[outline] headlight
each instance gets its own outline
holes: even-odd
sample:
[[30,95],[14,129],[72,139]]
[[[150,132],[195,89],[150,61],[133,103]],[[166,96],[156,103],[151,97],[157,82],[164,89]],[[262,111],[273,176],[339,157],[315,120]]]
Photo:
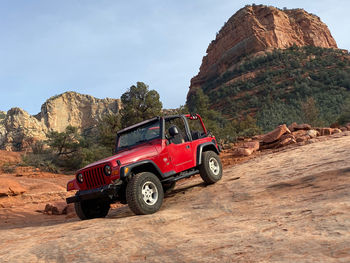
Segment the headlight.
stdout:
[[83,183],[83,175],[80,173],[79,173],[76,178],[79,183]]
[[112,170],[110,166],[108,165],[107,164],[104,168],[104,171],[105,175],[110,176],[112,172]]

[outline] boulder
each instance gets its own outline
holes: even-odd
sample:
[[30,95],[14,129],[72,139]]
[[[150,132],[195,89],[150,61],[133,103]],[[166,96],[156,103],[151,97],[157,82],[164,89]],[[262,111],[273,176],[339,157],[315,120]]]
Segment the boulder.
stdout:
[[233,155],[236,156],[248,156],[250,155],[255,151],[251,148],[235,148],[233,151]]
[[295,136],[291,133],[287,133],[283,135],[282,135],[279,140],[280,141],[284,140],[288,138],[295,139]]
[[320,128],[319,131],[320,135],[323,136],[331,135],[333,130],[332,128]]
[[285,124],[278,126],[276,129],[264,135],[263,139],[262,137],[262,142],[265,144],[271,143],[277,141],[283,134],[287,133],[291,133],[290,131]]
[[294,128],[299,125],[295,122],[294,122],[288,126],[288,128],[292,133],[295,129]]
[[288,137],[284,139],[279,141],[277,145],[274,147],[277,148],[284,147],[288,145],[296,143],[296,140],[295,139],[291,137]]
[[252,137],[252,141],[253,140],[261,141],[263,139],[264,135],[256,135]]
[[233,155],[236,156],[248,156],[252,154],[254,152],[258,150],[260,146],[259,141],[250,141],[248,142],[238,143],[236,148],[233,149]]
[[307,133],[308,136],[310,136],[310,138],[314,138],[320,135],[320,133],[316,130],[308,130]]
[[302,136],[306,136],[308,132],[307,130],[296,130],[298,131],[293,131],[292,133],[296,138]]
[[260,145],[258,141],[252,141],[248,142],[244,142],[241,147],[242,148],[253,149],[253,152],[259,150],[259,147]]
[[272,143],[268,144],[264,144],[260,145],[260,149],[264,150],[265,149],[274,149],[289,145],[289,144],[296,143],[296,139],[293,134],[289,134],[287,133],[283,135],[278,140]]
[[50,215],[58,215],[67,214],[69,209],[67,204],[64,202],[56,202],[52,204],[46,204],[45,208],[43,212],[44,213]]
[[333,128],[332,133],[333,134],[340,133],[343,131],[341,129],[337,128]]
[[22,194],[27,191],[26,190],[21,184],[14,180],[7,178],[1,178],[0,183],[0,196],[14,196]]
[[301,136],[296,138],[296,142],[301,143],[299,142],[304,142],[310,139],[311,138],[307,135],[305,136]]
[[307,124],[299,124],[298,126],[297,124],[294,128],[294,130],[310,130],[312,129],[311,125]]

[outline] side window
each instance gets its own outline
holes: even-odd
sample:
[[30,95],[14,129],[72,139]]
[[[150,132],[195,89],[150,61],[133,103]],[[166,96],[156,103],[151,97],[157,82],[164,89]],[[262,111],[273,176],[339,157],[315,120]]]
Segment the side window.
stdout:
[[203,127],[199,119],[197,118],[195,119],[187,118],[190,129],[192,138],[194,140],[205,137],[206,135],[204,131]]
[[[179,117],[175,117],[177,118],[166,119],[165,122],[165,133],[167,140],[168,138],[169,143],[172,143],[179,144],[190,140],[186,134],[186,131],[184,121]],[[174,135],[170,134],[169,129],[174,126],[175,126],[179,132],[178,135]]]

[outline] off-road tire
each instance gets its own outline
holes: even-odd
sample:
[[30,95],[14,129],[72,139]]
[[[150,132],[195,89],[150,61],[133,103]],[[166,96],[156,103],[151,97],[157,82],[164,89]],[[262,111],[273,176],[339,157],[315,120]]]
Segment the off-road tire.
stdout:
[[87,200],[78,202],[75,203],[75,210],[78,217],[82,220],[84,220],[96,218],[102,218],[106,217],[108,213],[110,208],[110,204],[108,202],[104,202],[100,200],[96,200],[95,199],[91,200]]
[[176,185],[176,182],[170,182],[172,183],[167,183],[163,184],[164,195],[165,194],[167,194],[173,191]]
[[128,183],[126,190],[126,196],[127,202],[131,211],[138,215],[142,215],[151,214],[157,212],[160,208],[162,204],[164,196],[163,188],[161,183],[157,177],[153,173],[147,172],[143,172],[134,175]]
[[206,184],[213,184],[220,180],[222,176],[222,165],[221,161],[219,157],[215,152],[211,151],[207,151],[202,153],[202,162],[199,168],[200,174],[201,177]]

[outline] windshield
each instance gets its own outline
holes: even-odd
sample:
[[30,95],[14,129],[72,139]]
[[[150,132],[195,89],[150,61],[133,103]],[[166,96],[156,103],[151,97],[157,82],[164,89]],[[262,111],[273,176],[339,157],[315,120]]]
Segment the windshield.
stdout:
[[124,133],[119,134],[118,139],[117,147],[117,151],[140,143],[143,142],[149,141],[160,137],[160,123],[158,119],[157,121],[145,124],[129,131],[127,131]]

